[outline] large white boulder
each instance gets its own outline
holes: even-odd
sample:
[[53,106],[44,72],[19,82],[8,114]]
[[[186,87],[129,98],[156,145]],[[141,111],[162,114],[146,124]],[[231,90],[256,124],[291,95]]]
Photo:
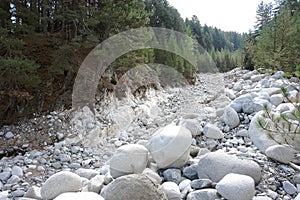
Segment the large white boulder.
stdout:
[[118,148],[116,153],[113,156],[110,161],[110,173],[114,179],[115,178],[125,175],[142,173],[145,168],[146,168],[148,161],[148,152],[147,148],[141,145],[135,144],[128,144],[130,145],[125,145]]
[[[298,135],[292,132],[298,127],[296,126],[291,126],[291,131],[287,129],[284,131],[281,129],[276,129],[275,126],[274,121],[273,121],[269,118],[265,116],[264,111],[261,111],[256,114],[253,118],[250,124],[250,126],[248,132],[251,140],[255,146],[259,148],[259,150],[265,153],[267,148],[268,148],[275,145],[281,144],[285,144],[287,143],[292,146],[299,151],[300,147],[300,137],[299,133]],[[258,123],[262,121],[265,126],[264,128]]]
[[264,118],[263,115],[264,111],[261,111],[256,114],[255,115],[251,121],[250,126],[248,130],[249,137],[256,147],[258,147],[261,152],[262,150],[263,154],[267,148],[278,144],[277,142],[270,138],[269,133],[262,128],[259,124],[259,121],[262,120],[266,120],[271,123],[270,120]]
[[192,135],[190,131],[183,127],[179,126],[170,125],[165,127],[158,130],[152,137],[148,142],[147,147],[151,154],[159,169],[170,168],[180,168],[184,166],[187,162],[189,158],[190,149],[192,141]]

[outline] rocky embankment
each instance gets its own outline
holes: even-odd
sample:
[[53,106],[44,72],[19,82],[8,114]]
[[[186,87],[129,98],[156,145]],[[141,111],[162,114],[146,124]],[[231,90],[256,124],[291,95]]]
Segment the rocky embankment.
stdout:
[[[289,130],[297,129],[297,121],[292,117],[296,102],[300,100],[299,87],[299,79],[295,78],[288,80],[283,77],[284,72],[278,72],[273,75],[261,74],[256,71],[245,71],[237,69],[225,74],[204,74],[198,76],[195,85],[158,91],[150,90],[138,97],[129,97],[119,101],[108,96],[105,100],[98,103],[95,114],[86,107],[82,111],[74,113],[66,112],[52,112],[47,116],[36,118],[17,127],[3,127],[0,134],[1,153],[4,157],[0,160],[0,199],[55,199],[59,200],[76,199],[104,199],[109,200],[128,199],[171,200],[222,199],[237,200],[300,199],[300,176],[298,151],[300,147],[298,136],[277,134],[271,139],[269,132],[257,125],[261,119],[268,121],[273,134],[274,127],[262,111],[266,104],[274,115],[285,114],[294,125]],[[289,93],[289,100],[282,95],[280,89],[284,85]]]

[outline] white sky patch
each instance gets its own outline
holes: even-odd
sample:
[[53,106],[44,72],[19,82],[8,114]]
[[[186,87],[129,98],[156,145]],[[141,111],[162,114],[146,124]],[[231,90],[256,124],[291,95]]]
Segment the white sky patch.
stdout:
[[[184,19],[187,17],[190,19],[193,15],[197,16],[202,26],[205,24],[219,28],[225,31],[235,31],[240,33],[244,32],[248,33],[251,28],[252,30],[256,20],[256,10],[261,0],[168,0],[171,6],[175,7],[179,12]],[[269,2],[265,0],[264,2]]]

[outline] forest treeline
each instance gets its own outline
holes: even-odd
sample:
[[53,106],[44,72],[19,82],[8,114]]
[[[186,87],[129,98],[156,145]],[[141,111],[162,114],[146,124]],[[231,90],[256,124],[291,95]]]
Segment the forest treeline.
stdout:
[[[246,35],[233,32],[225,32],[217,28],[202,24],[196,15],[189,19],[183,19],[177,10],[169,4],[167,0],[127,0],[123,1],[113,0],[0,0],[0,7],[0,112],[0,124],[13,122],[18,118],[29,114],[62,108],[71,104],[71,95],[73,83],[78,69],[87,54],[97,45],[109,37],[126,30],[142,27],[162,27],[181,32],[193,38],[210,53],[220,71],[228,70],[242,63],[242,49]],[[179,56],[165,51],[154,49],[142,49],[125,54],[115,61],[109,68],[119,75],[139,63],[160,63],[173,67],[189,78],[197,71],[192,65]],[[105,80],[109,83],[114,83],[118,80]]]
[[245,49],[244,65],[246,69],[262,68],[267,69],[272,71],[277,70],[282,70],[291,75],[300,75],[300,4],[300,0],[276,0],[275,3],[264,3],[263,1],[258,5],[257,12],[257,22],[253,31],[250,32],[246,42]]

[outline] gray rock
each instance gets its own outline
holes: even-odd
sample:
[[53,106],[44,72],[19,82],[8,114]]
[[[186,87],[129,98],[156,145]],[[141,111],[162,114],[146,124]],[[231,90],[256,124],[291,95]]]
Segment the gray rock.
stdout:
[[190,131],[193,136],[196,136],[201,134],[202,132],[203,131],[201,126],[199,122],[195,119],[183,119],[185,120],[180,120],[178,124],[180,126],[182,126],[186,128]]
[[4,186],[2,182],[0,180],[0,190],[2,191]]
[[236,95],[235,95],[233,90],[225,88],[224,92],[227,97],[228,97],[232,100],[234,100],[236,97]]
[[296,200],[300,200],[300,194],[299,194],[293,199]]
[[300,173],[298,173],[293,176],[293,180],[295,184],[300,184]]
[[276,110],[280,112],[281,113],[288,111],[294,110],[293,109],[294,107],[292,103],[283,103],[279,105],[276,107]]
[[197,190],[188,194],[187,199],[188,200],[215,200],[219,198],[219,196],[217,192],[217,190],[213,189],[203,189],[201,190]]
[[189,179],[189,180],[193,180],[198,179],[198,175],[197,171],[198,165],[196,164],[192,164],[194,165],[191,165],[187,167],[183,168],[183,176]]
[[147,147],[151,153],[152,157],[157,164],[158,169],[170,168],[174,167],[175,168],[181,168],[186,164],[189,159],[190,148],[192,141],[192,135],[189,130],[183,127],[179,126],[169,125],[157,131],[148,142]]
[[111,173],[107,173],[104,178],[104,184],[106,184],[106,185],[112,182],[113,181],[113,177],[109,174]]
[[285,181],[281,184],[283,185],[283,189],[289,194],[292,195],[296,193],[297,192],[297,188],[290,182],[289,181]]
[[88,183],[87,185],[88,187],[88,191],[91,192],[100,193],[100,192],[104,185],[104,175],[97,175],[91,179]]
[[5,136],[6,139],[10,139],[14,137],[14,134],[10,131],[6,133]]
[[193,180],[190,185],[191,185],[192,188],[198,190],[198,189],[211,188],[213,183],[210,179],[196,179],[198,180]]
[[292,90],[294,91],[290,91],[288,94],[288,101],[295,103],[299,102],[300,100],[300,93],[296,90]]
[[248,102],[251,102],[253,97],[249,94],[245,94],[240,96],[230,103],[230,105],[235,111],[239,113],[240,112],[242,112],[242,105]]
[[263,78],[265,79],[261,80],[261,86],[264,88],[269,88],[270,86],[270,80],[267,78]]
[[159,175],[159,174],[149,168],[146,168],[143,172],[143,174],[147,176],[154,181],[155,181],[159,184],[163,183],[162,182],[162,179]]
[[40,187],[35,186],[31,186],[24,195],[24,197],[35,199],[40,200],[42,199],[41,195],[41,191]]
[[249,114],[263,110],[264,110],[264,105],[267,105],[270,109],[272,106],[269,102],[268,100],[257,98],[255,98],[251,101],[249,101],[243,104],[242,107],[243,112]]
[[80,150],[80,147],[76,146],[72,146],[71,151],[73,154],[77,154]]
[[276,73],[271,76],[271,77],[275,79],[279,79],[283,78],[285,73],[282,71],[277,71]]
[[225,176],[217,183],[216,188],[219,194],[220,194],[224,197],[229,200],[248,200],[253,198],[255,194],[255,184],[253,178],[250,177],[245,175],[230,173]]
[[104,198],[102,198],[99,194],[92,192],[66,192],[68,193],[64,193],[56,197],[54,200],[71,200],[69,199],[76,200],[104,200]]
[[239,130],[235,135],[237,136],[244,137],[249,137],[248,130],[244,129]]
[[173,182],[164,182],[161,187],[164,192],[166,195],[168,199],[169,200],[181,200],[181,194],[179,188],[177,184]]
[[270,99],[270,103],[275,106],[277,106],[282,103],[283,103],[284,99],[283,95],[281,94],[275,94],[271,96]]
[[12,175],[17,175],[15,176],[22,177],[23,175],[23,171],[21,167],[17,166],[13,166],[12,168],[12,172],[11,170]]
[[117,151],[113,156],[110,161],[110,174],[115,178],[125,175],[131,174],[134,173],[139,174],[137,173],[142,173],[145,168],[146,168],[148,161],[148,150],[144,146],[136,144],[128,144],[130,145],[126,145],[119,147]]
[[24,196],[25,192],[25,191],[19,188],[18,189],[12,192],[11,195],[15,198]]
[[233,173],[248,175],[254,179],[257,185],[260,181],[262,176],[261,173],[261,169],[259,165],[255,162],[250,160],[246,160],[240,159],[236,156],[232,155],[228,155],[225,153],[221,151],[216,151],[218,152],[214,152],[206,154],[200,158],[198,165],[198,175],[199,179],[209,179],[215,182],[217,182],[221,180],[226,174]]
[[53,175],[48,178],[41,188],[41,195],[43,199],[53,199],[59,195],[68,192],[77,192],[80,190],[81,186],[81,177],[74,173],[69,172],[65,171],[62,171]]
[[259,148],[259,150],[263,152],[264,153],[268,147],[273,146],[278,144],[278,143],[271,139],[266,131],[259,126],[259,120],[264,119],[263,116],[263,111],[256,113],[255,115],[251,121],[250,126],[248,131],[250,139],[254,144],[255,146]]
[[280,88],[276,87],[271,87],[269,88],[265,88],[260,91],[261,92],[266,92],[271,96],[275,94],[281,94],[282,92]]
[[181,181],[182,180],[181,171],[180,169],[168,169],[163,172],[163,176],[165,180],[171,182],[176,182],[174,183],[179,184]]
[[15,184],[20,182],[22,180],[18,177],[20,176],[12,175],[7,181],[8,184]]
[[285,164],[289,164],[295,157],[296,152],[294,149],[289,146],[285,145],[273,145],[275,146],[268,147],[265,152],[265,153],[268,157]]
[[186,189],[188,186],[190,189],[191,180],[187,179],[186,179],[182,181],[181,181],[178,186],[179,186],[179,190],[182,191]]
[[61,166],[60,162],[55,162],[51,164],[53,168],[54,167],[56,169],[60,169],[61,167]]
[[89,179],[89,180],[99,174],[101,173],[97,171],[92,169],[87,169],[82,168],[78,169],[74,172],[81,177],[83,177]]
[[206,137],[214,139],[220,139],[224,138],[224,135],[220,129],[216,126],[212,124],[208,124],[205,126],[203,131]]
[[66,154],[60,154],[59,157],[60,161],[63,162],[69,162],[71,159],[70,155]]
[[227,106],[224,111],[224,116],[223,116],[225,124],[229,126],[230,128],[234,128],[238,126],[240,122],[240,121],[239,117],[237,113],[232,107],[228,106]]
[[134,174],[130,175],[126,175],[118,178],[116,180],[109,184],[105,190],[104,196],[105,200],[119,200],[132,199],[132,200],[136,199],[167,200],[167,198],[165,194],[159,186],[158,182],[153,182],[147,175],[141,174]]
[[1,172],[0,175],[0,179],[1,181],[5,181],[9,179],[11,176],[11,172],[9,171],[3,171],[5,172]]

